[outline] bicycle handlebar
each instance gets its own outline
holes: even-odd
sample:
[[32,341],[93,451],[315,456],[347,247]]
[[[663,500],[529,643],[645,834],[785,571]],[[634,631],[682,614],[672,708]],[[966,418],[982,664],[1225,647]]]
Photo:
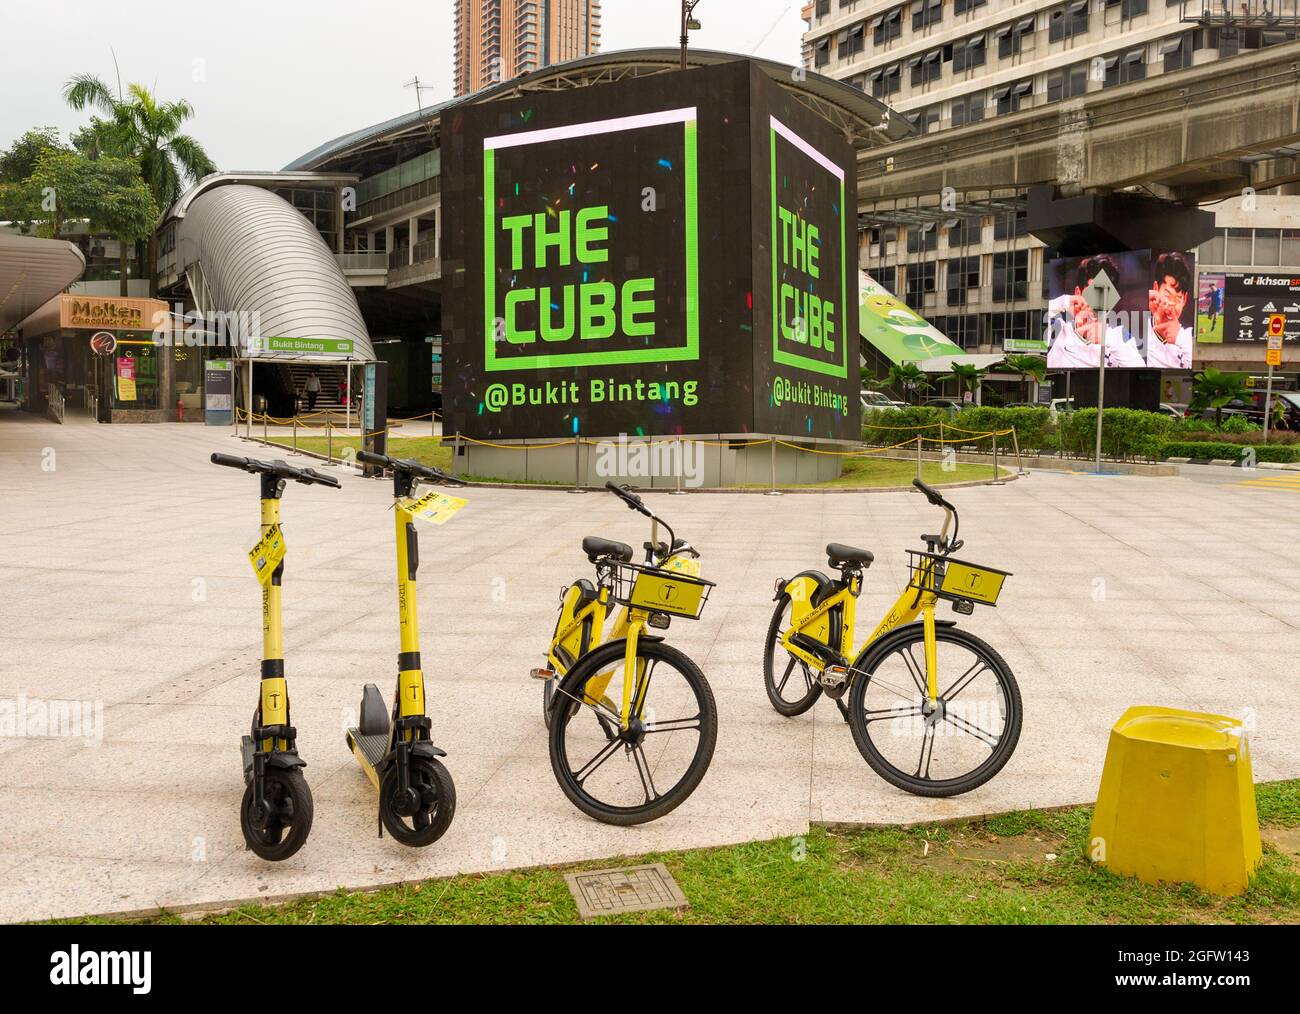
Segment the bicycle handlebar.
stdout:
[[920,479],[918,478],[912,480],[912,485],[925,495],[932,505],[943,507],[946,509],[953,509],[951,504],[938,492]]
[[441,470],[410,459],[403,459],[362,450],[357,453],[356,460],[368,464],[417,477],[432,483],[461,486],[466,485],[464,481]]
[[655,517],[651,511],[646,507],[641,497],[618,485],[611,480],[607,480],[605,488],[623,500],[629,508],[651,518]]
[[282,460],[267,461],[215,452],[209,457],[212,463],[223,466],[236,468],[254,474],[265,474],[307,485],[324,485],[333,488],[342,488],[338,479],[309,468],[297,468]]

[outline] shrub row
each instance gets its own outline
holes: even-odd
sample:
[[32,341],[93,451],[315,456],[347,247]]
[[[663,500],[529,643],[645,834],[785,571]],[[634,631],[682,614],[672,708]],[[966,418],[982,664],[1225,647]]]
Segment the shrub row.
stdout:
[[[1047,408],[973,406],[950,416],[935,407],[913,406],[899,409],[877,409],[864,412],[864,443],[888,447],[914,439],[918,434],[938,439],[940,421],[944,423],[943,438],[953,440],[973,434],[1015,429],[1021,453],[1059,452],[1068,456],[1091,457],[1096,449],[1096,408],[1085,408],[1052,417]],[[1262,432],[1231,433],[1231,441],[1225,440],[1225,431],[1203,431],[1200,420],[1180,420],[1165,414],[1118,407],[1105,410],[1102,438],[1103,455],[1114,460],[1158,460],[1165,457],[1214,458],[1240,459],[1243,446],[1253,448],[1257,461],[1280,462],[1300,461],[1300,433],[1270,433],[1268,443],[1264,443]],[[947,445],[987,453],[993,447],[991,437]],[[999,450],[1010,453],[1014,443],[1009,435],[998,439]],[[939,445],[926,444],[927,451]]]
[[1300,462],[1300,444],[1246,444],[1201,440],[1166,441],[1161,448],[1161,456],[1166,457],[1183,457],[1199,459],[1221,459],[1241,461],[1245,453],[1250,450],[1255,456],[1255,460],[1261,462]]

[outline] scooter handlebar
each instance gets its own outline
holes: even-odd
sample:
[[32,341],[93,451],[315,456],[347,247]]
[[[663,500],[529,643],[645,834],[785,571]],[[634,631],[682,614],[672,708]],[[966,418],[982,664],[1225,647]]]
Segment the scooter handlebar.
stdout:
[[336,478],[319,472],[310,468],[299,469],[281,460],[267,461],[215,452],[210,457],[211,462],[218,465],[236,468],[255,474],[266,474],[308,485],[318,484],[341,489],[341,484]]
[[441,470],[410,459],[402,459],[363,450],[357,453],[356,460],[361,463],[405,473],[432,483],[460,486],[466,485],[464,481]]

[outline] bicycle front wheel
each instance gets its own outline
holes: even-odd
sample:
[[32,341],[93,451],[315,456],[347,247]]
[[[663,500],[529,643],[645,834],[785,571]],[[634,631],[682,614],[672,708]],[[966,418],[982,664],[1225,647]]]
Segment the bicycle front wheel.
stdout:
[[639,693],[643,702],[626,729],[620,727],[620,708],[623,697],[625,641],[603,644],[578,660],[555,689],[549,740],[552,768],[563,792],[582,812],[604,823],[627,826],[648,822],[671,812],[691,794],[707,771],[716,744],[717,716],[713,694],[702,672],[686,654],[662,642],[642,640],[638,643],[637,676],[631,689],[634,703]]
[[879,649],[868,648],[855,671],[849,702],[849,721],[856,744],[869,765],[885,780],[910,793],[931,797],[946,797],[968,792],[992,778],[1007,763],[1019,739],[1022,716],[1021,695],[1009,666],[993,648],[976,636],[953,626],[936,629],[939,696],[936,705],[929,704],[926,683],[924,634],[919,625],[908,636],[888,641]]

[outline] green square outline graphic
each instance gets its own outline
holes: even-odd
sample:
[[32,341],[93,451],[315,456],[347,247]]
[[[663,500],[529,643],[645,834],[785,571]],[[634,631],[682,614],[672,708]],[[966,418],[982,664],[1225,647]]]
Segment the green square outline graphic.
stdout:
[[[771,241],[772,279],[773,361],[778,364],[847,380],[848,375],[849,319],[847,293],[847,252],[842,234],[846,214],[844,177],[840,175],[841,281],[841,338],[842,356],[839,365],[784,351],[779,347],[780,319],[778,276],[778,230],[776,147],[777,130],[769,121],[771,181]],[[796,137],[795,132],[783,124],[786,130]]]
[[[495,149],[485,145],[483,155],[484,222],[484,312],[485,372],[573,367],[597,367],[610,365],[694,361],[699,359],[698,278],[698,194],[695,109],[691,107],[689,117],[682,117],[684,132],[684,182],[686,233],[685,256],[686,288],[686,345],[670,348],[625,349],[601,352],[575,352],[502,358],[496,357],[496,266]],[[586,136],[595,136],[633,128],[620,127],[617,120],[605,121],[609,125]]]

